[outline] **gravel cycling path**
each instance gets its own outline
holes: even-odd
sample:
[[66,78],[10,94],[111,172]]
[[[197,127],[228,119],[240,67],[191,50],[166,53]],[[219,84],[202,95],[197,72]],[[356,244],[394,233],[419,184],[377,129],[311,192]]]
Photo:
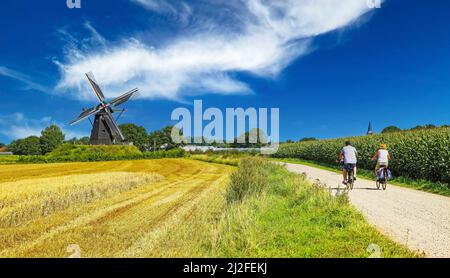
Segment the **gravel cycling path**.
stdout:
[[[450,198],[434,194],[388,184],[387,191],[377,190],[374,180],[357,179],[354,188],[348,195],[352,204],[363,213],[369,222],[397,242],[406,245],[412,250],[422,252],[428,257],[450,257]],[[306,174],[311,180],[318,180],[329,187],[333,194],[338,194],[344,190],[342,183],[342,175],[337,173],[299,164],[281,163],[291,172]]]

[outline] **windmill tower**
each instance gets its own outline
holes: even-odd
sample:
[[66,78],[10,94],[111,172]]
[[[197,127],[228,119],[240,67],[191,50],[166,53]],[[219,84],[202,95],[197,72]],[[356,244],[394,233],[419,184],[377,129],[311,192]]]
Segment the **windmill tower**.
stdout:
[[112,115],[115,112],[120,112],[120,116],[126,109],[117,109],[117,107],[131,99],[134,96],[138,94],[138,89],[134,89],[111,101],[107,102],[105,97],[94,77],[92,73],[87,73],[86,77],[93,91],[99,102],[99,105],[83,111],[77,118],[70,123],[70,125],[74,125],[92,116],[96,116],[92,128],[90,142],[91,145],[110,145],[120,143],[125,141],[125,138],[119,128],[116,121]]
[[373,131],[372,124],[373,123],[369,122],[368,131],[367,130],[367,135],[373,135]]

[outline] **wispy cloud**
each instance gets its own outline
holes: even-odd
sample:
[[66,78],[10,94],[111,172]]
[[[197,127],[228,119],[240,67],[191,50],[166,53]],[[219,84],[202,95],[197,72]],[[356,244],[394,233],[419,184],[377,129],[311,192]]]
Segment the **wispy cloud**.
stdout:
[[89,21],[86,21],[84,25],[85,28],[91,32],[93,41],[96,43],[101,44],[99,45],[105,46],[107,45],[107,41],[93,26]]
[[178,20],[181,24],[187,24],[193,13],[193,9],[190,5],[183,1],[154,0],[130,0],[137,4],[142,6],[147,9],[161,14],[165,14],[170,16],[174,19]]
[[0,134],[1,134],[12,140],[24,138],[31,136],[40,136],[42,130],[51,125],[56,124],[60,126],[67,139],[75,137],[80,138],[87,135],[86,134],[71,130],[66,128],[66,126],[53,120],[52,118],[48,116],[36,119],[27,117],[22,113],[17,112],[12,114],[6,115],[0,115]]
[[[110,48],[97,49],[94,53],[82,52],[66,55],[64,62],[59,63],[62,75],[57,89],[75,94],[78,98],[92,98],[91,93],[86,89],[83,73],[93,71],[110,96],[116,96],[127,89],[137,86],[141,89],[141,95],[146,98],[162,98],[178,100],[187,92],[229,94],[250,93],[251,89],[247,84],[234,77],[234,73],[245,73],[265,78],[274,78],[296,59],[311,52],[311,43],[315,37],[348,26],[356,21],[370,10],[366,0],[294,0],[276,1],[254,0],[230,0],[225,7],[222,0],[198,1],[210,5],[208,13],[208,21],[195,20],[195,30],[174,38],[169,36],[165,45],[157,49],[133,38]],[[131,0],[152,11],[176,13],[185,2],[175,1]],[[188,6],[190,11],[194,11],[193,17],[203,19],[206,9]],[[229,10],[228,22],[224,26],[224,16]]]
[[26,75],[19,72],[3,66],[0,66],[0,76],[2,76],[16,80],[25,85],[25,90],[34,90],[46,93],[50,92],[50,89],[44,86],[32,81],[31,78]]
[[167,1],[165,0],[131,0],[134,2],[150,10],[158,12],[168,12],[177,13],[177,11],[175,7]]

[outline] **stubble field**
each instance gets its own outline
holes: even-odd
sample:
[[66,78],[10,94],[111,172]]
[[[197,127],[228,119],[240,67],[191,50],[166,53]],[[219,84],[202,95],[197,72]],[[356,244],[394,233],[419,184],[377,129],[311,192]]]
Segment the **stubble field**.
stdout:
[[205,256],[205,250],[211,246],[203,246],[204,239],[212,237],[209,233],[212,224],[224,205],[223,194],[232,168],[227,166],[182,159],[163,159],[147,161],[125,161],[90,163],[81,163],[26,165],[1,165],[0,173],[0,257],[66,257],[70,256],[93,257],[172,257]]

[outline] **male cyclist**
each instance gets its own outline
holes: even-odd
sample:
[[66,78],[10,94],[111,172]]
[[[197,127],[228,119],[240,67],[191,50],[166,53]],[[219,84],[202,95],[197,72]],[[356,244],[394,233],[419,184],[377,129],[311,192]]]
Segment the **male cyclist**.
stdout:
[[353,147],[350,141],[346,141],[345,144],[340,153],[339,158],[342,163],[343,160],[343,184],[347,185],[347,172],[353,169],[354,173],[354,177],[356,181],[356,173],[357,155],[357,151],[355,147]]
[[389,152],[387,149],[387,145],[385,144],[380,144],[380,147],[374,155],[372,159],[372,160],[377,161],[377,163],[375,169],[375,173],[378,178],[378,170],[382,167],[388,167],[389,162],[391,159]]

